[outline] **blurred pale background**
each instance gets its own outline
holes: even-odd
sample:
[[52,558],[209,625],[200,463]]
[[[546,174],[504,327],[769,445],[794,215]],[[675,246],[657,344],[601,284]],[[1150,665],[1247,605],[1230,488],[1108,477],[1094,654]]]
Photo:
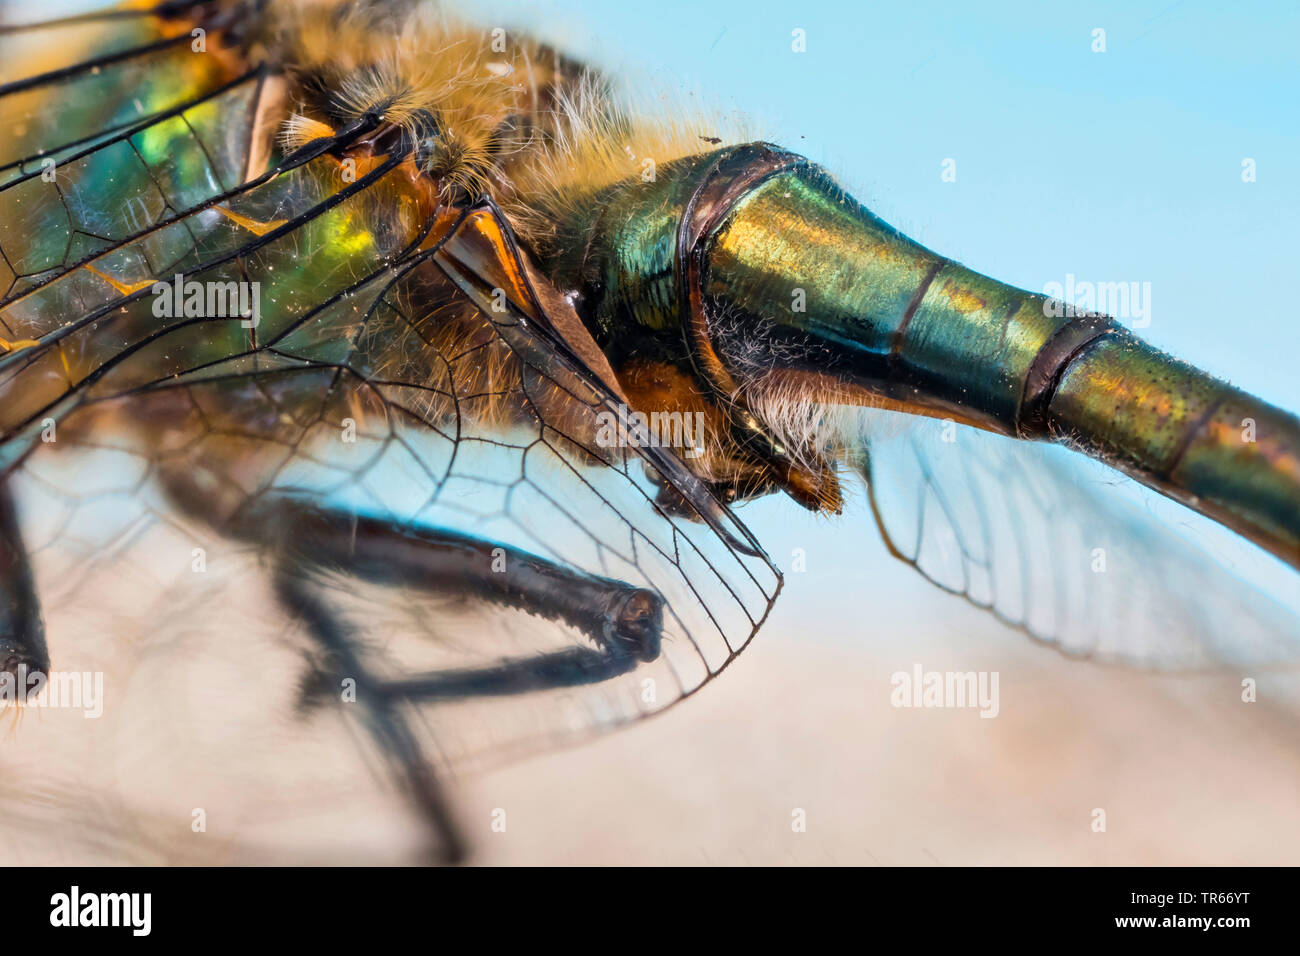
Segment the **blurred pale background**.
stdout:
[[[1300,857],[1300,752],[1285,682],[1261,674],[1259,703],[1242,704],[1238,676],[1163,677],[1068,661],[932,587],[889,557],[861,517],[837,525],[771,499],[741,513],[785,570],[794,547],[807,552],[807,572],[790,575],[768,627],[720,681],[670,713],[573,751],[542,756],[458,783],[457,803],[482,863],[1123,864],[1295,863]],[[1285,281],[1295,274],[1300,142],[1294,111],[1300,95],[1293,54],[1300,18],[1293,4],[1123,3],[958,5],[746,1],[480,4],[484,24],[532,27],[639,86],[753,116],[762,133],[825,164],[881,216],[928,246],[1028,290],[1075,273],[1078,278],[1152,283],[1150,340],[1285,407],[1300,408],[1294,360],[1300,341]],[[53,713],[29,718],[8,744],[21,769],[0,785],[11,809],[0,820],[6,862],[405,860],[415,832],[403,805],[376,790],[346,740],[326,723],[297,761],[256,739],[247,759],[265,758],[266,777],[213,783],[206,795],[215,822],[207,835],[188,831],[189,792],[170,800],[166,781],[199,780],[231,743],[193,741],[192,765],[102,770],[81,719]],[[889,705],[889,675],[918,661],[928,670],[999,670],[1001,715],[984,721],[972,710],[898,710]],[[97,773],[141,799],[129,808],[93,787]],[[164,832],[141,822],[157,811],[182,821]],[[1092,809],[1106,809],[1107,833],[1091,832]],[[791,832],[793,809],[807,811],[807,833]],[[1241,182],[1242,159],[1256,160],[1257,182]],[[791,52],[793,29],[806,30],[807,53]],[[491,832],[492,810],[506,810],[506,833]],[[956,160],[957,182],[941,181],[941,163]],[[1092,53],[1094,28],[1105,29],[1106,52]]]

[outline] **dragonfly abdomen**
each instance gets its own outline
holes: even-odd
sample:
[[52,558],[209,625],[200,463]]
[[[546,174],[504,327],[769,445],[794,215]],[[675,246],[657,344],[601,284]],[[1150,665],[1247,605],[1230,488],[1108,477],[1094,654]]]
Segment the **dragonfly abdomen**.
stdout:
[[1014,437],[1063,440],[1210,516],[1300,567],[1300,421],[1149,346],[1106,316],[1076,314],[1062,303],[996,281],[921,247],[873,215],[813,163],[765,144],[749,144],[670,164],[653,183],[624,185],[582,206],[582,223],[562,223],[560,232],[580,238],[543,267],[562,288],[574,290],[588,324],[618,370],[627,357],[650,353],[674,360],[730,416],[733,445],[764,464],[773,483],[812,505],[834,498],[817,490],[816,462],[746,397],[778,387],[792,401],[883,406],[958,420]]
[[1081,450],[1122,469],[1148,484],[1248,537],[1292,564],[1300,567],[1300,419],[1160,351],[1125,330],[1118,329],[1088,345],[1068,364],[1048,405],[1048,428]]

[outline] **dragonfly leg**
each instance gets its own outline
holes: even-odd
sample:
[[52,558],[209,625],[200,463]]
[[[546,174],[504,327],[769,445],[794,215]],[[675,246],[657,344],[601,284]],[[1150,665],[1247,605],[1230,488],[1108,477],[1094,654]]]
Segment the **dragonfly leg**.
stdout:
[[20,666],[25,665],[28,672],[48,672],[49,661],[43,623],[29,559],[22,540],[14,501],[6,483],[0,480],[0,671],[17,675]]
[[423,753],[417,736],[399,705],[368,672],[362,662],[354,637],[327,604],[311,581],[290,565],[282,565],[276,576],[276,592],[287,610],[302,621],[328,655],[336,677],[355,681],[356,702],[361,705],[367,729],[388,761],[395,776],[403,782],[410,798],[437,836],[439,862],[456,863],[465,859],[466,846],[442,786],[429,761]]
[[531,658],[505,661],[495,666],[435,671],[386,682],[383,687],[386,693],[412,701],[426,701],[464,697],[499,695],[598,683],[632,670],[637,662],[635,658],[581,648],[572,648]]
[[[449,530],[411,527],[342,510],[315,507],[281,496],[244,507],[226,527],[234,535],[266,544],[275,558],[278,595],[291,614],[303,621],[331,659],[331,676],[355,679],[358,702],[365,705],[371,733],[407,783],[418,805],[434,826],[452,859],[463,852],[445,797],[401,709],[406,703],[441,698],[507,694],[594,683],[621,674],[659,655],[663,601],[651,591],[622,582],[571,570],[524,551]],[[576,647],[478,668],[453,669],[395,680],[379,680],[366,673],[356,642],[339,616],[333,614],[312,574],[322,569],[336,570],[377,584],[463,594],[569,624],[589,638],[594,647]]]
[[576,571],[520,549],[446,529],[408,527],[382,519],[280,499],[250,508],[234,522],[241,537],[263,537],[272,528],[282,560],[299,567],[335,568],[373,583],[470,596],[572,626],[590,640],[594,647],[576,647],[482,668],[447,671],[393,683],[393,692],[416,698],[506,694],[599,682],[659,657],[664,601],[652,591],[617,580]]

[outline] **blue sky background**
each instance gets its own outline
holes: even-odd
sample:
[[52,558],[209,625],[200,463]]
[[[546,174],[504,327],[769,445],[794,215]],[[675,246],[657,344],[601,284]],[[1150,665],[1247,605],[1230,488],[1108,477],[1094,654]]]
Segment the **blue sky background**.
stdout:
[[[1227,5],[1206,2],[961,4],[746,0],[698,2],[612,3],[607,0],[545,0],[478,5],[504,24],[539,26],[559,42],[604,66],[633,89],[642,85],[686,95],[752,116],[766,134],[824,164],[878,214],[926,245],[1002,280],[1033,290],[1072,271],[1080,279],[1151,282],[1153,313],[1148,339],[1281,404],[1300,407],[1300,377],[1293,373],[1300,337],[1286,280],[1298,272],[1296,226],[1300,219],[1300,4],[1286,2]],[[949,156],[957,161],[957,182],[941,182],[940,163]],[[806,30],[807,53],[791,52],[791,29]],[[1257,182],[1241,182],[1241,160],[1257,160]],[[1091,52],[1093,28],[1106,30],[1106,53]]]
[[[1156,344],[1281,406],[1300,410],[1300,328],[1294,304],[1300,213],[1300,74],[1296,64],[1300,3],[1121,2],[960,4],[750,0],[636,3],[542,0],[475,4],[487,24],[534,28],[563,48],[606,68],[639,96],[660,91],[750,116],[765,135],[824,164],[875,212],[928,247],[1002,280],[1034,291],[1073,272],[1078,279],[1151,283],[1151,324],[1140,333]],[[983,619],[889,558],[867,520],[818,520],[781,497],[746,505],[741,513],[783,568],[795,546],[808,550],[808,575],[790,575],[771,630],[802,638],[840,640],[866,629],[905,643],[922,632],[959,639]],[[1242,159],[1255,159],[1257,182],[1242,183]],[[806,53],[792,52],[791,30],[806,30]],[[957,182],[941,181],[941,163],[956,160]],[[1105,29],[1106,52],[1092,52],[1094,28]],[[863,623],[864,605],[878,628]]]

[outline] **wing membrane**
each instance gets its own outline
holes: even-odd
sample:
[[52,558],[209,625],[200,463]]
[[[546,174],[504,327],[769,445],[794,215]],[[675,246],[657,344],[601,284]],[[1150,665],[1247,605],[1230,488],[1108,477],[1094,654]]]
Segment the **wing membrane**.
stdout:
[[[188,25],[152,19],[120,21],[109,28],[99,24],[60,29],[58,43],[35,46],[28,31],[0,39],[0,50],[7,52],[6,62],[17,65],[20,75],[0,84],[0,112],[9,132],[0,148],[0,166],[9,169],[42,154],[56,153],[65,146],[179,106],[230,78],[225,64],[217,55],[194,51]],[[36,50],[39,61],[26,62]]]
[[[391,521],[400,527],[453,529],[547,558],[565,567],[651,589],[667,602],[663,655],[621,678],[584,688],[541,691],[515,697],[442,701],[424,706],[440,754],[458,764],[518,754],[640,718],[689,695],[718,673],[753,636],[777,591],[778,579],[765,560],[736,551],[708,525],[669,518],[655,505],[652,474],[635,450],[601,448],[592,437],[608,396],[579,370],[558,362],[512,310],[493,322],[462,297],[430,256],[395,278],[383,271],[311,314],[260,351],[122,390],[67,417],[64,430],[78,437],[81,417],[129,414],[134,421],[167,421],[166,438],[117,439],[135,463],[125,484],[138,498],[142,474],[180,472],[211,475],[242,502],[279,493]],[[330,577],[331,597],[396,677],[413,672],[482,666],[575,645],[584,638],[548,621],[458,605],[453,596],[370,587],[340,574]],[[186,574],[181,566],[167,589],[184,590]],[[100,429],[86,430],[87,443],[104,442]],[[490,381],[479,372],[484,363],[497,363]],[[356,440],[343,441],[351,421]],[[38,453],[27,469],[40,472]]]
[[1113,471],[1061,447],[1019,442],[948,422],[901,422],[895,413],[879,412],[868,442],[865,470],[876,521],[891,550],[939,587],[962,596],[1032,636],[1070,654],[1158,667],[1201,667],[1292,662],[1300,652],[1300,621],[1295,612],[1295,579],[1265,554]]
[[[381,519],[398,529],[443,529],[528,552],[572,572],[647,588],[666,602],[663,653],[619,678],[579,688],[419,703],[439,752],[453,763],[496,759],[641,718],[691,694],[721,670],[751,639],[779,589],[779,578],[746,530],[692,477],[670,449],[611,446],[596,439],[605,415],[614,415],[619,436],[629,430],[607,376],[587,365],[573,328],[546,311],[564,300],[552,292],[540,295],[503,218],[492,206],[436,220],[418,212],[396,151],[351,181],[327,152],[361,130],[311,144],[254,180],[242,182],[261,77],[255,67],[238,77],[213,73],[172,99],[148,101],[144,114],[105,109],[94,121],[48,124],[15,147],[0,187],[6,278],[0,336],[27,343],[0,358],[0,426],[11,483],[26,500],[39,585],[57,602],[95,594],[108,614],[130,621],[132,613],[107,593],[109,578],[149,581],[148,619],[121,628],[124,656],[166,679],[151,703],[178,730],[200,731],[212,712],[195,713],[185,697],[213,658],[212,635],[194,627],[146,652],[140,634],[172,634],[170,610],[266,594],[269,552],[222,536],[232,515],[258,501],[289,501]],[[502,610],[443,593],[367,583],[339,568],[323,576],[330,602],[390,677],[494,665],[578,646],[588,638],[546,616]],[[176,281],[256,286],[262,301],[255,325],[228,315],[158,314],[154,281]],[[164,45],[128,56],[127,36],[147,20],[121,26],[108,45],[118,103],[140,82],[129,70],[176,48]],[[304,633],[271,604],[262,610],[261,639],[309,654]],[[668,516],[655,502],[664,481],[695,507],[702,523]],[[82,82],[76,71],[12,89],[0,102],[27,111],[27,92]],[[222,568],[220,575],[196,577],[186,556],[196,548]],[[43,149],[61,157],[52,183],[33,164]],[[168,678],[164,659],[189,677]]]

